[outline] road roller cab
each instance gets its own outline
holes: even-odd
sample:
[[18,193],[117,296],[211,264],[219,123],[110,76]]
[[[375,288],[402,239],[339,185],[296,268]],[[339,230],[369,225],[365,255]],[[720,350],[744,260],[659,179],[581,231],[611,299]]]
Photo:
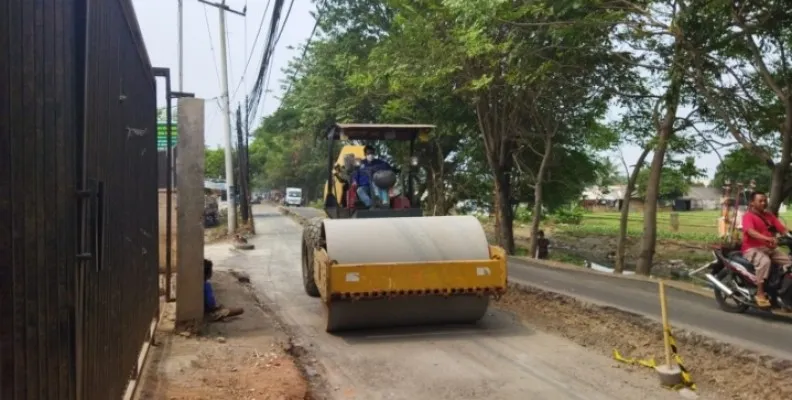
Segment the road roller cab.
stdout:
[[[413,154],[416,142],[427,137],[432,125],[335,124],[326,132],[329,143],[327,180],[324,196],[326,218],[313,218],[305,223],[302,241],[302,277],[306,293],[313,297],[320,297],[327,311],[327,331],[381,327],[453,323],[474,323],[483,317],[491,297],[498,297],[507,291],[507,255],[502,248],[489,245],[482,226],[474,216],[424,217],[414,191],[417,166]],[[392,193],[387,207],[362,207],[355,197],[356,187],[351,175],[364,155],[364,146],[359,143],[374,140],[400,140],[409,142],[409,162],[399,172],[400,187]],[[344,146],[336,158],[334,144],[340,140],[353,142]]]
[[[328,140],[328,174],[324,192],[324,208],[329,217],[334,219],[359,218],[406,217],[422,216],[422,211],[414,192],[417,164],[414,154],[416,142],[426,140],[430,131],[434,129],[434,125],[391,125],[369,124],[335,124],[325,133]],[[396,167],[373,173],[361,168],[361,164],[365,164],[365,147],[361,142],[398,141],[408,143],[409,159]],[[366,186],[369,197],[376,203],[371,206],[365,205],[358,195],[358,188],[355,176],[368,175],[366,180],[371,183]],[[383,179],[389,181],[380,186],[389,192],[388,201],[377,205],[377,195],[372,189],[377,185],[380,172]],[[344,142],[337,156],[338,142]]]

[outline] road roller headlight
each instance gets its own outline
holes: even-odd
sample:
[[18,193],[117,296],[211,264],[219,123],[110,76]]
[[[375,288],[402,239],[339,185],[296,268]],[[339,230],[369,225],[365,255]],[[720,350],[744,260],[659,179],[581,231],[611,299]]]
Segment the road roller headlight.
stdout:
[[413,166],[417,166],[418,164],[418,158],[414,156],[412,158],[411,156],[410,164]]

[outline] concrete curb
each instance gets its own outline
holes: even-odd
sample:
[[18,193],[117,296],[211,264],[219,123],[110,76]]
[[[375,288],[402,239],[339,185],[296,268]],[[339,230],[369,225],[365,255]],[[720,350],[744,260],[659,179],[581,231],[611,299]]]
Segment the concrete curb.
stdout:
[[[560,269],[577,273],[588,274],[593,274],[612,279],[623,279],[646,282],[659,283],[660,279],[649,277],[630,275],[623,275],[607,273],[589,269],[569,264],[548,260],[539,260],[527,257],[517,256],[510,256],[509,259],[518,263],[527,263],[542,267],[556,269]],[[664,280],[666,285],[675,289],[694,294],[714,300],[714,294],[711,292],[691,284],[683,282]],[[308,218],[302,216],[285,207],[277,206],[278,209],[282,214],[290,216],[297,220],[300,224],[304,224]]]
[[[541,260],[520,256],[510,256],[509,258],[518,262],[533,264],[542,267],[566,270],[578,273],[592,274],[613,279],[622,279],[646,282],[658,283],[663,279],[633,275],[614,274],[610,273],[602,272],[578,266],[550,260]],[[670,280],[663,280],[668,287],[672,287],[676,289],[712,299],[714,299],[714,294],[710,291],[689,283]]]
[[[792,375],[792,359],[776,355],[771,355],[768,350],[750,348],[702,333],[697,332],[685,327],[674,326],[672,322],[674,336],[688,346],[702,347],[717,354],[726,354],[748,363],[757,363],[776,372],[781,372]],[[660,333],[663,329],[662,323],[653,318],[640,314],[609,305],[586,300],[569,295],[550,291],[532,285],[528,282],[510,278],[509,289],[513,289],[521,293],[536,295],[546,299],[561,303],[576,305],[583,308],[601,310],[617,318],[634,323],[641,328]]]
[[308,219],[308,218],[302,216],[294,212],[288,208],[281,206],[277,206],[278,211],[282,214],[289,216],[293,218],[302,225],[306,223]]

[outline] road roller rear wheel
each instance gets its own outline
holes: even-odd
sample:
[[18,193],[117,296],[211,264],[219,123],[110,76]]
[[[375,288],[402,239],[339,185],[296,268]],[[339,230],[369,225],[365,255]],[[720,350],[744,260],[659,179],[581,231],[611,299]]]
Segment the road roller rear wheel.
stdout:
[[318,288],[314,279],[314,263],[313,256],[314,250],[321,245],[321,236],[322,218],[313,218],[306,223],[303,231],[302,246],[302,276],[305,293],[312,297],[319,297],[320,293]]

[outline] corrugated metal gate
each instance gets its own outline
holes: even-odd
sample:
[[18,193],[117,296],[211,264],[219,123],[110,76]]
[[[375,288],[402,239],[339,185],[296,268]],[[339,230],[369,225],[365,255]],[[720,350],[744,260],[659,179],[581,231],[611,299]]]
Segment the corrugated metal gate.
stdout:
[[150,63],[129,0],[6,0],[0,13],[0,320],[0,399],[114,399],[122,396],[158,308],[156,94]]

